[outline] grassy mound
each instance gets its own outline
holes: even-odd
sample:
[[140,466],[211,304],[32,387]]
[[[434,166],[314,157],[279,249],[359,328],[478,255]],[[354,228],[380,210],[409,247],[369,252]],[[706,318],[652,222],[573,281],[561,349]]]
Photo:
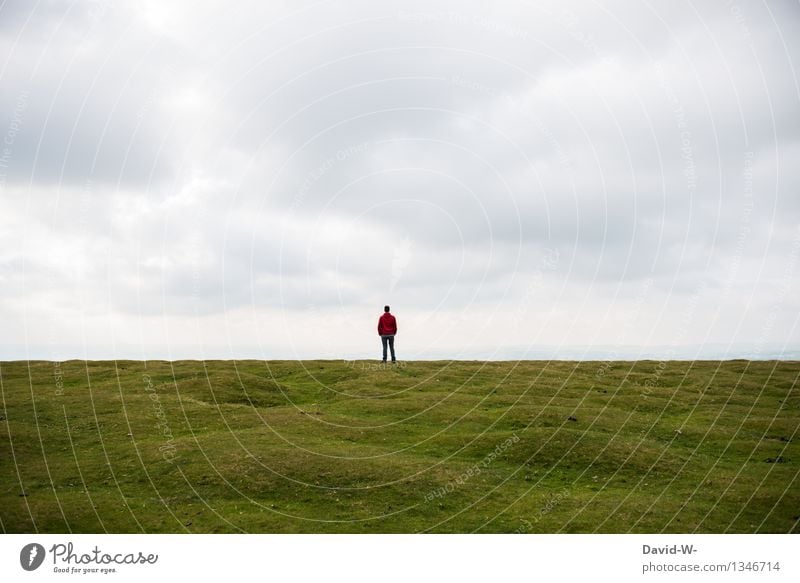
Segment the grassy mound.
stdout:
[[800,532],[800,362],[411,362],[385,367],[372,362],[314,361],[68,362],[16,362],[0,364],[0,472],[0,527],[11,532]]

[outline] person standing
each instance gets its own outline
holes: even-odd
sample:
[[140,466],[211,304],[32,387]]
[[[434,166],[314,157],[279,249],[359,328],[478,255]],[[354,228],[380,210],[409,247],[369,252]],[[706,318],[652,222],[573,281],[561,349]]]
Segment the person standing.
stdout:
[[396,318],[390,312],[390,306],[384,306],[384,313],[380,316],[377,329],[382,341],[383,353],[383,362],[385,363],[387,359],[387,344],[390,349],[392,362],[396,362],[394,343],[394,338],[397,331],[397,325]]

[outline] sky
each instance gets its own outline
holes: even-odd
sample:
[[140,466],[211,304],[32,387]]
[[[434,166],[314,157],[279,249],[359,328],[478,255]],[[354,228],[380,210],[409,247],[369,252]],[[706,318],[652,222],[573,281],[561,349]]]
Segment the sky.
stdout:
[[253,2],[0,0],[0,360],[27,359],[379,358],[377,319],[388,303],[398,320],[397,350],[399,359],[644,358],[800,358],[800,83],[800,5],[796,1],[758,2],[383,1]]

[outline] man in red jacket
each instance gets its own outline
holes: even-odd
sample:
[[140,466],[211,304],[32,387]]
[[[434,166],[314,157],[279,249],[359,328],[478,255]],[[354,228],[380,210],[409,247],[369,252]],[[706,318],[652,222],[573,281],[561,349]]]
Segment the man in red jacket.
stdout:
[[383,362],[387,361],[387,343],[391,352],[392,363],[396,361],[394,346],[394,337],[397,332],[397,325],[395,317],[390,312],[390,308],[388,305],[384,307],[384,313],[380,316],[377,329],[382,341],[383,351]]

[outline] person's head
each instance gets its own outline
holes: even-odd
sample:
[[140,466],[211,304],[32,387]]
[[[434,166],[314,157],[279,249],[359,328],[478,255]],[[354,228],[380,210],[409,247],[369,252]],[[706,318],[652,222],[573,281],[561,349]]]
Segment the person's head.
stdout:
[[384,308],[384,312],[388,313],[390,310],[390,306],[386,305]]

